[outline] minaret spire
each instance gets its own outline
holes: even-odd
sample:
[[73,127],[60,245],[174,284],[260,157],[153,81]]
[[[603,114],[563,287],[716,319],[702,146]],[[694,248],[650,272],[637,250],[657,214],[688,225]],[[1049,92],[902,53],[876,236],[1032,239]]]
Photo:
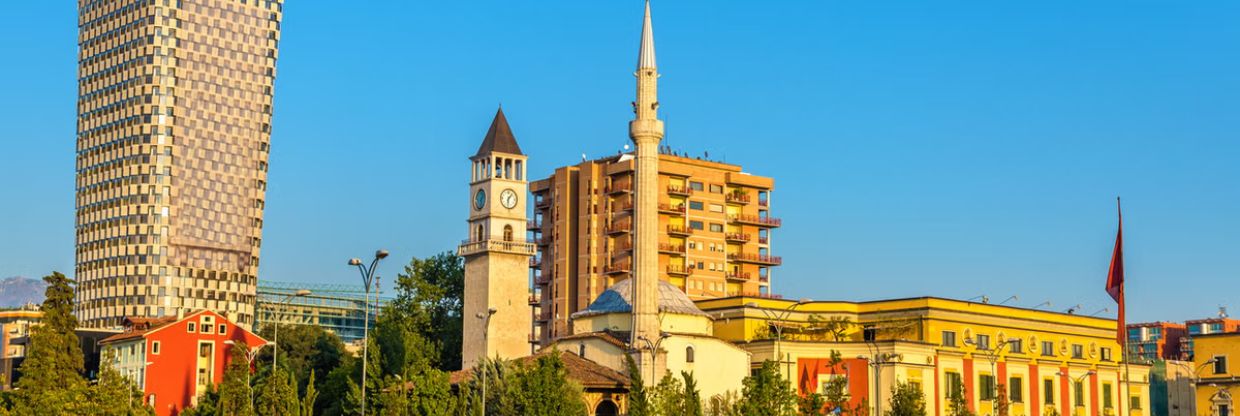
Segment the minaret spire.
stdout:
[[[659,265],[658,251],[659,221],[658,205],[659,191],[659,163],[658,146],[664,135],[664,124],[657,117],[658,102],[657,95],[657,82],[659,75],[656,67],[653,34],[649,1],[647,0],[640,43],[638,67],[635,73],[637,80],[636,99],[633,103],[635,115],[629,126],[629,134],[636,147],[635,167],[634,242],[634,263],[631,289],[633,328],[631,336],[632,345],[639,346],[647,342],[656,342],[660,338],[661,330],[658,318],[658,289],[662,274]],[[660,358],[656,350],[649,355],[635,354],[641,372],[658,373]],[[656,383],[652,378],[648,383]]]

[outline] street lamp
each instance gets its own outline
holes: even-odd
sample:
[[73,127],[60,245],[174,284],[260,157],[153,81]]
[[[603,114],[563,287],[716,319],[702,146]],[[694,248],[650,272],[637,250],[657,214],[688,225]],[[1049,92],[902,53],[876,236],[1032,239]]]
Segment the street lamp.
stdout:
[[[305,289],[301,289],[289,295],[275,304],[278,305],[286,305],[287,308],[289,303],[294,297],[302,297],[310,295],[312,291]],[[278,344],[278,336],[281,318],[275,318],[273,343]],[[279,347],[274,347],[273,352],[273,356],[272,371],[274,372],[277,363]]]
[[[998,382],[997,375],[997,361],[1002,351],[1011,343],[1016,340],[1012,338],[1005,338],[1000,340],[994,349],[988,348],[982,349],[985,353],[991,365],[991,371],[992,381],[991,385],[992,395],[991,399],[992,405],[992,412],[996,410],[999,394],[1006,394],[1006,392],[998,392],[997,387]],[[970,345],[977,345],[976,341],[972,338],[966,338],[963,344]]]
[[[802,298],[795,303],[786,307],[781,313],[773,313],[764,308],[760,308],[758,304],[754,302],[745,303],[746,307],[759,309],[768,319],[768,322],[772,320],[777,321],[776,330],[777,337],[775,347],[775,354],[777,362],[781,362],[784,360],[781,354],[782,327],[779,323],[788,318],[794,309],[801,305],[812,302],[812,300],[807,298]],[[787,373],[791,372],[790,367]]]
[[390,254],[387,250],[380,249],[376,251],[374,258],[369,267],[366,267],[359,258],[353,258],[348,261],[348,265],[354,266],[358,267],[362,277],[365,288],[364,309],[363,359],[362,365],[361,396],[361,415],[364,416],[366,407],[366,374],[368,347],[368,330],[370,297],[369,297],[372,286],[373,276],[378,262]]
[[[274,345],[274,343],[264,344],[257,347],[252,347],[246,352],[247,366],[247,386],[249,383],[249,369],[258,353],[265,345]],[[249,400],[252,406],[254,401],[253,396],[253,388],[249,388]],[[236,342],[232,340],[226,340],[222,343],[235,347],[237,346]]]
[[483,345],[484,351],[482,371],[482,388],[481,386],[483,414],[486,414],[487,388],[487,374],[490,363],[486,362],[487,354],[486,350],[488,345],[489,322],[491,317],[497,312],[497,308],[491,307],[485,312],[478,312],[475,317],[483,321]]
[[[639,336],[638,340],[643,342],[651,352],[651,366],[652,372],[650,381],[653,383],[657,376],[656,372],[657,362],[657,353],[660,348],[662,342],[666,339],[670,337],[670,334],[666,332],[661,332],[658,340],[653,342],[644,336]],[[639,349],[639,359],[640,357],[640,347]]]
[[[1200,379],[1200,371],[1210,365],[1214,364],[1217,358],[1210,358],[1194,369],[1192,366],[1185,362],[1173,360],[1168,360],[1165,362],[1176,364],[1190,370],[1189,376],[1190,390],[1194,390],[1197,383]],[[1196,414],[1195,409],[1195,399],[1188,401],[1189,409],[1188,415]],[[1177,409],[1177,414],[1181,414],[1182,411],[1177,404],[1173,406]],[[1175,396],[1179,396],[1179,394],[1172,394],[1172,400],[1178,402]],[[1174,389],[1168,388],[1173,393],[1179,390],[1177,381],[1177,388]]]
[[881,415],[881,393],[882,389],[881,382],[881,365],[887,364],[897,363],[901,361],[903,355],[895,353],[879,353],[877,343],[866,341],[867,347],[874,355],[874,359],[870,360],[868,356],[862,355],[856,358],[865,361],[867,366],[874,369],[875,380],[874,387],[875,396],[874,407],[875,415]]
[[[1087,377],[1097,374],[1097,372],[1091,369],[1085,373],[1078,377],[1072,377],[1067,371],[1063,371],[1056,373],[1058,375],[1062,377],[1066,377],[1073,381],[1074,391],[1075,389],[1075,384],[1080,383]],[[1065,397],[1064,399],[1065,403],[1069,400]]]

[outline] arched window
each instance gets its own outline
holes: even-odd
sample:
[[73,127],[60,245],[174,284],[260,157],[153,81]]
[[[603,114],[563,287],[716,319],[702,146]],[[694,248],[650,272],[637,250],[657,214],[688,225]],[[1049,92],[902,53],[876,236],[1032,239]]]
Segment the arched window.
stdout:
[[476,241],[482,241],[485,239],[484,234],[484,229],[482,224],[478,224],[476,229],[475,240]]
[[693,346],[687,346],[685,352],[685,363],[695,363],[695,350]]
[[511,225],[505,225],[504,229],[503,234],[504,241],[513,241],[513,229]]
[[579,353],[578,355],[583,358],[585,358],[586,354],[586,348],[583,342],[579,345]]

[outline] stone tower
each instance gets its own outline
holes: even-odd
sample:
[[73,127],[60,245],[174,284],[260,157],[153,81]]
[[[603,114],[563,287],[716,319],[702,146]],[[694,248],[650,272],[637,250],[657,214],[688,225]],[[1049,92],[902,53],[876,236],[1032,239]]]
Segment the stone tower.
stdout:
[[[633,332],[631,336],[634,346],[643,345],[643,340],[658,341],[660,334],[660,326],[658,318],[658,290],[660,275],[658,256],[659,217],[658,204],[658,146],[664,135],[663,121],[657,119],[658,102],[657,97],[657,81],[659,76],[656,63],[649,0],[646,0],[636,74],[637,86],[636,99],[633,103],[635,115],[629,126],[629,135],[636,148],[635,183],[635,226],[633,280]],[[654,359],[638,359],[642,372],[648,374],[655,364]]]
[[529,279],[529,258],[535,254],[535,245],[526,241],[527,159],[522,153],[512,133],[501,108],[497,113],[477,153],[470,158],[471,164],[468,225],[469,237],[457,250],[465,259],[462,367],[470,368],[484,357],[511,359],[531,354],[529,336],[533,320],[528,308]]

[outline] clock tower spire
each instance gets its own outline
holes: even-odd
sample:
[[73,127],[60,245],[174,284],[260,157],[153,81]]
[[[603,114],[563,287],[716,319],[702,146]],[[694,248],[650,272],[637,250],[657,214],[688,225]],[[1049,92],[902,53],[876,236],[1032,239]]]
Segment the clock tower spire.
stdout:
[[501,108],[497,113],[476,154],[471,159],[468,228],[468,238],[458,247],[458,253],[465,258],[462,368],[470,368],[484,357],[511,359],[531,354],[529,339],[532,328],[532,318],[528,309],[529,273],[529,258],[535,254],[535,246],[526,241],[527,158],[521,151]]

